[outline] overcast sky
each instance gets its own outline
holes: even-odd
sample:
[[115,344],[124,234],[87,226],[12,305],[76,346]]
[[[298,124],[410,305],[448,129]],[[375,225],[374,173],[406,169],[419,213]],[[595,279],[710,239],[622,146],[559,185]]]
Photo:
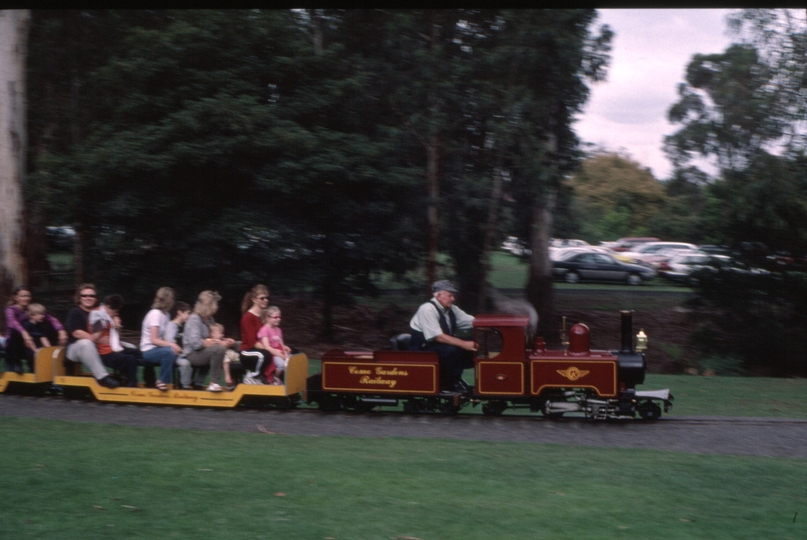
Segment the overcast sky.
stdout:
[[650,169],[658,180],[668,179],[672,167],[662,151],[663,137],[678,129],[667,121],[666,116],[669,107],[678,100],[676,86],[683,81],[686,66],[695,53],[709,54],[723,52],[732,40],[727,33],[726,15],[732,10],[706,9],[677,10],[673,9],[600,9],[596,25],[608,24],[614,32],[612,56],[606,81],[591,85],[591,95],[584,111],[575,125],[576,132],[582,140],[612,150],[623,150],[630,154],[634,160]]

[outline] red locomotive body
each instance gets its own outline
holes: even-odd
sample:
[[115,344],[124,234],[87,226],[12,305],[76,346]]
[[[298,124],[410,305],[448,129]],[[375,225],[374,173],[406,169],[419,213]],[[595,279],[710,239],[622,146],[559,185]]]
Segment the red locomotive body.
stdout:
[[469,393],[447,392],[439,390],[439,361],[436,353],[388,350],[382,351],[328,351],[322,358],[322,373],[310,377],[306,401],[318,403],[325,410],[353,409],[369,410],[379,406],[397,406],[401,400],[407,412],[455,412],[464,405],[482,405],[484,414],[501,414],[505,409],[528,408],[550,417],[558,417],[566,413],[579,412],[590,418],[634,417],[637,413],[643,418],[655,419],[672,406],[669,390],[638,392],[634,387],[644,381],[646,366],[644,354],[633,349],[631,330],[632,312],[622,312],[622,349],[614,351],[591,350],[589,329],[579,323],[570,328],[568,348],[547,351],[543,338],[538,337],[528,344],[528,317],[515,315],[479,315],[474,320],[475,341],[480,345],[475,361],[475,383]]
[[439,394],[439,365],[436,353],[411,351],[375,351],[370,354],[362,352],[347,352],[339,350],[331,350],[322,355],[322,390],[334,392],[353,392],[365,394],[434,395]]

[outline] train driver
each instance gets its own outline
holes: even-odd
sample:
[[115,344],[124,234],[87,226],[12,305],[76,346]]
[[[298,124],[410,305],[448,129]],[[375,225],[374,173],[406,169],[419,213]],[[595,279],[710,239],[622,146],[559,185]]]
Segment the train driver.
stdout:
[[474,367],[474,357],[478,346],[474,341],[461,338],[471,334],[474,317],[464,312],[454,305],[455,295],[459,291],[447,280],[440,280],[432,285],[433,298],[420,306],[410,322],[411,337],[409,350],[423,350],[437,352],[440,362],[440,384],[443,391],[467,393],[471,388],[462,378],[463,370]]

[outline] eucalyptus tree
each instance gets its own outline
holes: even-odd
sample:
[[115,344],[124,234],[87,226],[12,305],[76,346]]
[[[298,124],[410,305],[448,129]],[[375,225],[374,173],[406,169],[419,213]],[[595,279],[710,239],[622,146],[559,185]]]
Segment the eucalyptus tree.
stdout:
[[[679,85],[679,101],[670,108],[668,115],[670,121],[682,127],[665,139],[665,149],[677,169],[701,174],[694,160],[698,156],[713,160],[719,173],[705,185],[711,200],[720,202],[719,218],[715,224],[727,242],[762,241],[773,247],[800,251],[807,248],[804,238],[805,206],[803,177],[789,172],[801,169],[807,140],[807,124],[803,121],[807,110],[807,86],[805,82],[807,50],[807,21],[802,10],[741,10],[728,18],[738,40],[722,53],[707,55],[696,54],[687,67],[686,82]],[[781,171],[775,180],[769,172],[774,170]]]
[[[497,193],[505,201],[498,216],[510,211],[518,228],[529,240],[532,251],[526,298],[538,309],[542,325],[552,325],[551,266],[548,256],[548,240],[551,233],[553,209],[564,177],[574,170],[580,158],[579,142],[572,128],[574,117],[581,109],[588,95],[587,81],[596,81],[604,78],[612,34],[606,25],[595,34],[589,29],[596,17],[595,10],[505,10],[487,16],[484,38],[476,41],[479,53],[473,64],[472,79],[476,82],[474,99],[467,99],[468,107],[478,103],[478,112],[467,116],[481,118],[477,143],[468,145],[477,158],[464,167],[465,186],[473,189],[480,176],[489,178],[488,187],[468,203],[472,208],[496,203]],[[491,246],[478,246],[477,256],[458,253],[459,266],[480,283],[486,283],[485,258],[478,255]],[[495,220],[483,211],[477,213],[479,218],[464,222],[467,238],[492,238],[483,227]]]
[[0,10],[0,230],[0,298],[5,299],[14,285],[27,282],[27,267],[25,253],[25,235],[23,185],[25,178],[25,153],[27,142],[26,117],[26,76],[25,67],[30,13],[25,10]]

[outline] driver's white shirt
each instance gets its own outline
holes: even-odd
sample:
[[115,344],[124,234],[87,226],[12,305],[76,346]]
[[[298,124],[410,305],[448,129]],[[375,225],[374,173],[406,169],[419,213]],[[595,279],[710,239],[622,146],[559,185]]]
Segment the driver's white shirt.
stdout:
[[[447,322],[450,326],[451,321],[445,309],[435,300],[432,302],[426,302],[420,306],[415,314],[410,321],[410,326],[412,329],[423,333],[424,337],[427,341],[432,340],[439,335],[444,333],[440,326],[439,317],[437,309],[444,314]],[[464,312],[455,305],[452,305],[450,309],[454,313],[456,320],[456,328],[453,335],[458,336],[465,334],[470,334],[474,317]]]

